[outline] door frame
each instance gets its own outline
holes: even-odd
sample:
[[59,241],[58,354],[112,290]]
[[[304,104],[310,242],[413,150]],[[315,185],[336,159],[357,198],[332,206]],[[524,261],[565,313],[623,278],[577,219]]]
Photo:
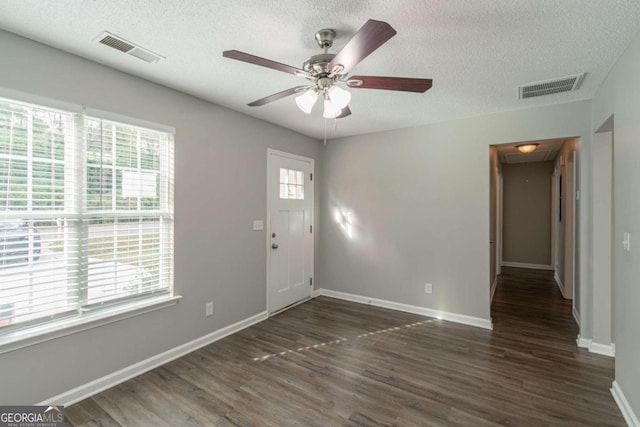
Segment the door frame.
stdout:
[[[279,156],[310,163],[312,176],[315,172],[315,162],[313,158],[306,157],[270,148],[267,148],[266,189],[267,196],[266,213],[265,239],[266,261],[266,308],[268,315],[272,315],[270,308],[270,287],[271,265],[271,219],[271,187],[272,183],[270,174],[272,163],[271,159],[273,155]],[[310,270],[310,277],[314,279],[315,232],[311,232],[311,239]],[[315,200],[314,181],[310,178],[311,222],[315,227],[315,218],[314,214],[315,208]],[[309,286],[309,298],[313,295],[314,286]],[[305,187],[305,196],[309,193]]]
[[503,248],[503,185],[504,187],[502,171],[500,170],[497,181],[498,189],[496,200],[497,205],[496,212],[497,217],[496,232],[497,237],[496,240],[496,275],[501,275]]
[[572,249],[572,275],[570,296],[572,303],[572,314],[575,310],[575,290],[577,283],[576,277],[578,273],[576,251],[577,253],[577,247],[576,243],[578,239],[577,234],[580,231],[577,223],[577,212],[579,204],[579,189],[578,182],[579,178],[578,173],[578,152],[574,149],[571,153],[573,162],[572,169],[572,191],[571,198],[573,207],[572,210],[572,232],[570,246]]
[[576,243],[577,240],[576,233],[579,229],[576,222],[577,216],[578,202],[577,191],[578,185],[577,162],[578,158],[576,149],[572,148],[566,155],[564,162],[564,173],[561,174],[562,178],[562,184],[564,188],[564,196],[562,199],[562,215],[564,223],[564,236],[558,237],[564,239],[564,252],[557,255],[563,257],[564,263],[564,268],[562,280],[563,286],[562,293],[564,298],[572,301],[572,309],[574,306],[575,300],[574,296],[576,284],[577,260],[576,254],[577,250]]
[[554,170],[551,179],[551,265],[554,275],[554,279],[557,283],[559,275],[558,274],[558,233],[558,208],[559,186],[560,167],[556,167],[554,163]]
[[502,228],[503,224],[503,178],[501,169],[499,169],[495,185],[491,190],[492,191],[496,192],[495,203],[495,219],[496,223],[495,227],[495,235],[490,237],[495,238],[494,253],[494,259],[495,277],[490,287],[490,305],[491,305],[497,288],[498,278],[502,271],[502,244],[503,232]]

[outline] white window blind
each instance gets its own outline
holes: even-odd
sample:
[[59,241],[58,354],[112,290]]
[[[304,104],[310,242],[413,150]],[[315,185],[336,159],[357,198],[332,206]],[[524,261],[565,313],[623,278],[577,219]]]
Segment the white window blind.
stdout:
[[135,127],[71,113],[0,99],[0,334],[65,317],[80,317],[88,312],[146,297],[172,293],[173,273],[173,134]]
[[110,300],[125,299],[170,291],[172,279],[173,249],[173,151],[172,134],[130,126],[96,118],[88,117],[86,121],[87,144],[86,153],[86,211],[84,216],[87,232],[83,247],[86,251],[88,281],[82,291],[88,305],[101,304]]

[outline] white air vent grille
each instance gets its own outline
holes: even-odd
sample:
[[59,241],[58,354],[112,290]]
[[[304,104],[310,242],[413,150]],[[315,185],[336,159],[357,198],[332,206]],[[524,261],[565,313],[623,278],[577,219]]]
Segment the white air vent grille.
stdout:
[[134,46],[124,41],[114,37],[110,35],[107,35],[99,41],[101,43],[105,45],[126,53],[127,52],[134,48]]
[[518,98],[522,99],[553,94],[577,90],[585,74],[581,73],[576,75],[538,82],[522,85],[518,87]]
[[150,63],[158,62],[160,59],[164,59],[164,57],[149,50],[128,41],[117,35],[105,31],[96,38],[97,41],[102,44],[110,47],[127,54],[143,60]]

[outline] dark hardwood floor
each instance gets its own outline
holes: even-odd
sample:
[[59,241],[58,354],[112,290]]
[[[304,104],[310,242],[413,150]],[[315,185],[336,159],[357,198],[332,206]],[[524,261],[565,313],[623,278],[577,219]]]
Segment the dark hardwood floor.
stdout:
[[549,273],[505,268],[497,289],[492,310],[494,330],[490,331],[435,319],[322,297],[310,301],[79,403],[66,408],[66,417],[75,426],[337,426],[379,426],[384,425],[417,426],[464,425],[475,426],[610,425],[625,426],[624,421],[609,392],[613,376],[614,360],[576,348],[577,328],[571,314],[571,303],[563,300]]

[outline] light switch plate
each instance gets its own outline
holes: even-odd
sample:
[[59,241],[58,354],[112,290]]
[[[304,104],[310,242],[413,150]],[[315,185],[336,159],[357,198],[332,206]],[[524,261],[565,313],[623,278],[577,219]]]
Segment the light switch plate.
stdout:
[[628,232],[624,232],[623,235],[623,239],[622,243],[623,247],[624,250],[629,252],[630,250],[630,233]]
[[264,228],[264,224],[263,220],[254,220],[253,223],[253,230],[257,231],[258,230],[263,230]]

